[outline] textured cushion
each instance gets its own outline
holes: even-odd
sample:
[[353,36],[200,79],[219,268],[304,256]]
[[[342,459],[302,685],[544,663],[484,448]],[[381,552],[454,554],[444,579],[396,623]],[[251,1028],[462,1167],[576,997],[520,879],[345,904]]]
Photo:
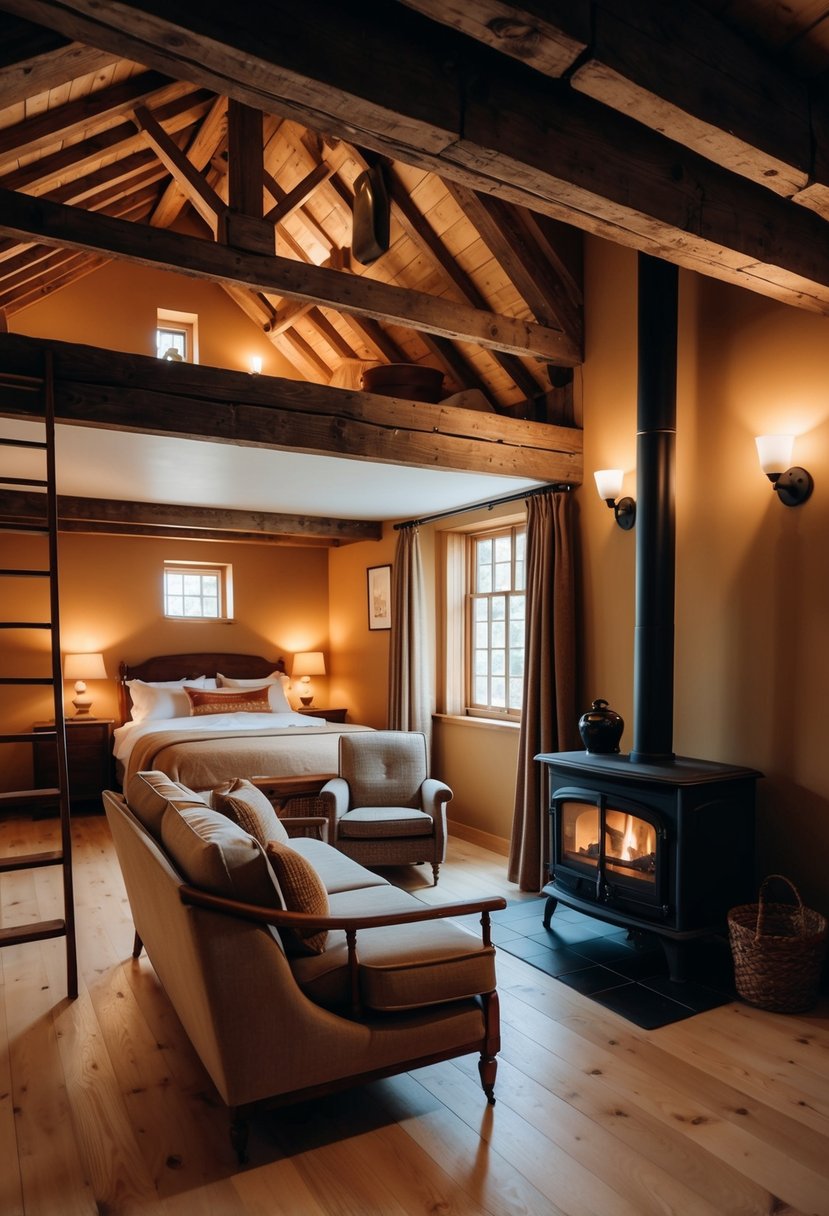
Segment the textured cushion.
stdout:
[[168,801],[182,808],[191,806],[202,807],[206,805],[203,798],[186,787],[172,780],[165,774],[159,771],[144,771],[133,774],[128,781],[125,790],[126,799],[133,813],[158,841],[161,837],[161,823]]
[[431,836],[434,829],[434,822],[431,816],[423,812],[407,808],[389,807],[358,807],[344,815],[338,820],[337,831],[339,836],[357,839],[366,839],[421,836]]
[[271,840],[287,844],[289,839],[288,834],[276,813],[271,803],[264,793],[246,779],[238,778],[228,785],[217,788],[213,793],[213,807],[224,814],[253,836],[264,846]]
[[268,692],[268,685],[259,688],[242,690],[203,690],[186,686],[184,691],[189,700],[191,715],[197,716],[228,713],[249,712],[268,713],[272,712]]
[[[270,841],[267,846],[267,853],[276,875],[287,910],[327,916],[329,909],[328,895],[320,878],[311,864],[301,855],[288,845]],[[324,928],[313,930],[280,930],[288,953],[304,953],[319,954],[323,952],[329,932]]]
[[[360,930],[357,935],[361,1000],[366,1007],[381,1011],[396,1011],[449,1002],[495,989],[495,949],[482,946],[480,938],[446,920]],[[346,940],[343,931],[331,930],[324,955],[292,959],[293,973],[306,995],[317,1003],[331,1009],[347,1009],[351,999]],[[399,912],[411,909],[415,901],[406,893],[394,887],[356,890],[329,897],[331,915],[353,916]]]
[[262,678],[258,680],[248,679],[235,679],[223,676],[220,672],[216,675],[219,688],[259,688],[263,686],[268,686],[270,704],[273,712],[291,712],[291,707],[286,695],[285,689],[289,682],[288,677],[278,672],[273,672],[271,676]]
[[382,887],[390,887],[388,880],[362,866],[339,850],[318,839],[298,837],[290,841],[291,847],[307,859],[317,872],[330,896],[337,893],[377,886]]
[[[186,717],[190,715],[190,704],[184,689],[185,684],[202,689],[208,686],[206,677],[196,677],[184,680],[148,683],[140,680],[127,680],[132,704],[131,717],[133,721],[140,721],[161,718]],[[211,681],[214,687],[216,681]]]
[[192,884],[214,894],[264,906],[281,908],[283,904],[271,867],[264,851],[256,840],[221,813],[207,807],[179,809],[169,802],[162,817],[161,838],[164,846],[180,873]]

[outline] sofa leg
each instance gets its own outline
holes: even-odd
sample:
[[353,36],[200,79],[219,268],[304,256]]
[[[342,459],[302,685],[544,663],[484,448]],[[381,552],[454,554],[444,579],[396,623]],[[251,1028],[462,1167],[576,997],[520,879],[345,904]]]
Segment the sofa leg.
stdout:
[[433,881],[433,885],[437,887],[439,876],[439,871],[440,867],[439,863],[432,863]]
[[497,990],[481,994],[485,1027],[485,1034],[478,1066],[482,1087],[490,1105],[495,1105],[494,1089],[497,1067],[497,1053],[500,1049],[500,1010]]
[[134,937],[134,941],[132,955],[133,958],[137,959],[139,958],[143,948],[143,942],[136,930]]
[[231,1112],[230,1129],[230,1140],[240,1165],[246,1164],[248,1160],[247,1152],[248,1132],[248,1122],[238,1109],[232,1108]]
[[494,1105],[496,1101],[494,1094],[494,1089],[497,1070],[497,1059],[493,1056],[487,1056],[482,1054],[478,1062],[478,1066],[481,1084],[489,1105]]

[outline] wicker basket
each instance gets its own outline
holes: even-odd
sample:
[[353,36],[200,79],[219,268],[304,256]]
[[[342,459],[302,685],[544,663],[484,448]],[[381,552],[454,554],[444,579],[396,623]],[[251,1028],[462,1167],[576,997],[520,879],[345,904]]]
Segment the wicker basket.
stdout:
[[[820,913],[805,907],[795,886],[782,875],[769,875],[762,882],[757,903],[735,907],[728,913],[728,925],[737,992],[747,1002],[770,1011],[791,1013],[802,1012],[812,1007],[816,1001],[822,966],[827,944],[827,921]],[[766,887],[774,878],[786,883],[793,893],[797,903],[774,903],[766,901]]]

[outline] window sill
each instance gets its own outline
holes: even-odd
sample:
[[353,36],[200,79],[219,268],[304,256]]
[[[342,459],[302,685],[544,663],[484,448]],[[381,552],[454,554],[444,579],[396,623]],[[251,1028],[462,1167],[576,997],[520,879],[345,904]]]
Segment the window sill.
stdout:
[[469,715],[462,715],[437,713],[433,715],[433,721],[452,723],[450,724],[489,730],[493,729],[500,730],[516,731],[520,729],[520,721],[501,719],[494,719]]

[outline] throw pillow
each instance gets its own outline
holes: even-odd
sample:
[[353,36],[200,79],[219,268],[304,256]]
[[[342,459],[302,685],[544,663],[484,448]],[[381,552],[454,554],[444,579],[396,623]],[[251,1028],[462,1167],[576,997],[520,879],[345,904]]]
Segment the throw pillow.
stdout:
[[212,802],[215,809],[226,815],[257,840],[264,846],[271,840],[286,844],[290,840],[287,832],[266,795],[248,780],[237,778],[228,785],[216,788],[213,793]]
[[259,688],[267,684],[269,691],[269,698],[272,711],[278,713],[291,712],[291,707],[286,695],[285,689],[290,683],[287,676],[275,671],[271,676],[258,680],[229,678],[217,672],[217,680],[219,688]]
[[169,802],[162,817],[161,836],[163,845],[174,864],[187,881],[214,894],[262,906],[280,908],[282,903],[274,881],[273,871],[262,848],[258,842],[223,815],[206,807],[178,809]]
[[[305,858],[288,845],[269,840],[266,851],[277,877],[286,910],[327,916],[329,912],[328,895],[319,875]],[[280,929],[287,951],[297,953],[321,954],[324,950],[328,934],[328,929]]]
[[268,692],[268,686],[247,690],[207,691],[185,686],[184,690],[190,702],[190,712],[192,716],[245,712],[258,713],[272,713]]

